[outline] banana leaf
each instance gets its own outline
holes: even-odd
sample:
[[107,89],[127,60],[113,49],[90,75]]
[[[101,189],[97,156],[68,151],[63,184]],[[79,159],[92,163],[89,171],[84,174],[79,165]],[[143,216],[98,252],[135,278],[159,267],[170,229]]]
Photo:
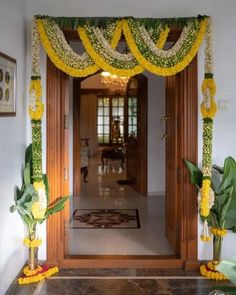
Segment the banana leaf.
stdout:
[[45,190],[47,199],[47,206],[49,203],[49,186],[47,176],[46,174],[43,174],[43,182],[45,186]]
[[30,163],[26,163],[25,168],[23,174],[24,184],[28,185],[31,184],[31,176],[30,167]]
[[236,284],[236,257],[234,257],[229,260],[224,260],[217,266],[217,270],[218,270],[223,273],[235,284]]
[[49,215],[56,213],[62,210],[63,209],[64,209],[65,202],[69,199],[69,196],[64,196],[66,197],[63,197],[57,200],[54,204],[50,206],[50,204],[46,212],[45,217],[46,218],[48,218]]
[[201,188],[202,184],[202,172],[196,165],[189,161],[185,160],[184,160],[187,167],[190,173],[190,175],[191,179],[190,177],[192,183],[194,184],[199,188]]

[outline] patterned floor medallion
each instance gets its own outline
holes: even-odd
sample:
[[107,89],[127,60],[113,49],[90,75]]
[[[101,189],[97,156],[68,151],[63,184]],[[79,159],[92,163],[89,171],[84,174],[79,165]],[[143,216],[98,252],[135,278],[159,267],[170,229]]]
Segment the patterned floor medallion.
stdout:
[[70,228],[79,229],[99,228],[100,229],[135,229],[140,228],[139,215],[137,209],[76,209],[74,212],[72,217],[70,221]]

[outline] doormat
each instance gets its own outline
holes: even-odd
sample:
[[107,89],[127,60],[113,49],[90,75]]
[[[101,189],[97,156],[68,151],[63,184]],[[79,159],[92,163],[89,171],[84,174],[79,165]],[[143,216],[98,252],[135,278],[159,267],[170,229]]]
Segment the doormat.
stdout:
[[73,215],[70,221],[70,228],[75,229],[92,229],[96,228],[105,229],[136,229],[140,228],[139,216],[138,209],[76,209],[73,213]]

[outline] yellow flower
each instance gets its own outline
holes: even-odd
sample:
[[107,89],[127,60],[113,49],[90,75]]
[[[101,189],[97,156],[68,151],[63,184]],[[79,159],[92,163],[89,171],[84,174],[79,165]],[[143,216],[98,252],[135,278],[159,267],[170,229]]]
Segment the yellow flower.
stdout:
[[212,227],[211,229],[211,233],[216,236],[223,237],[227,234],[227,230],[226,229],[216,228]]
[[40,266],[39,266],[35,269],[34,270],[30,270],[28,266],[26,266],[25,268],[24,266],[23,273],[27,276],[32,276],[36,275],[39,271],[42,271],[42,267]]
[[143,66],[142,68],[139,64],[130,69],[124,69],[116,68],[111,65],[104,60],[99,53],[96,52],[89,39],[84,28],[80,27],[79,26],[78,31],[79,35],[81,39],[86,50],[90,56],[100,68],[101,68],[105,71],[110,72],[110,73],[118,76],[129,77],[133,76],[140,73],[144,71]]
[[[215,270],[214,262],[213,262],[206,266],[207,265],[201,265],[200,267],[200,271],[201,275],[209,279],[218,280],[216,281],[221,280],[228,280],[228,279],[224,274],[219,272]],[[210,268],[211,266],[212,268],[212,269]],[[208,270],[209,269],[211,270]]]
[[206,109],[205,106],[204,102],[201,103],[201,111],[203,118],[214,118],[217,111],[217,107],[216,103],[214,99],[211,99],[210,103],[211,105],[209,109]]
[[99,67],[95,64],[84,69],[82,69],[74,68],[65,64],[56,54],[50,43],[50,42],[46,34],[44,29],[42,20],[37,18],[36,22],[38,31],[40,36],[41,42],[47,54],[56,67],[71,76],[76,77],[85,77],[93,74],[99,70]]
[[30,83],[30,92],[35,91],[36,97],[36,99],[41,99],[42,95],[42,90],[41,79],[32,79]]
[[132,35],[130,28],[129,29],[129,24],[127,20],[124,20],[123,27],[123,29],[124,35],[130,50],[133,55],[142,66],[149,71],[155,74],[162,76],[168,76],[173,75],[181,71],[190,64],[190,63],[195,56],[201,44],[204,37],[206,31],[207,21],[205,18],[202,22],[201,20],[199,33],[194,44],[187,55],[186,55],[184,59],[174,66],[167,68],[159,67],[155,65],[150,62],[142,55],[137,47]]
[[200,237],[203,242],[210,242],[211,241],[211,237],[210,236],[206,236],[202,235]]
[[43,115],[44,109],[44,105],[42,101],[41,100],[37,100],[35,104],[36,104],[36,110],[33,110],[31,106],[29,106],[29,114],[32,120],[41,120]]
[[209,196],[210,190],[211,180],[207,179],[204,179],[202,185],[202,192],[200,206],[201,206],[200,211],[201,209],[201,215],[205,217],[207,217],[208,216],[210,211],[209,202]]
[[26,277],[22,277],[18,279],[18,284],[22,285],[23,284],[28,284],[38,282],[45,279],[58,272],[59,271],[58,267],[53,267],[44,272],[34,275]]
[[23,241],[23,242],[27,247],[31,247],[32,248],[37,247],[41,245],[42,241],[41,239],[37,239],[31,240],[27,238],[26,237]]
[[31,210],[34,218],[37,219],[42,219],[44,218],[47,207],[47,200],[45,188],[44,184],[41,180],[41,182],[34,182],[34,184],[33,185],[38,194],[39,200],[34,202],[31,207]]
[[208,88],[209,89],[211,96],[214,97],[216,93],[216,86],[215,82],[213,78],[207,78],[203,80],[202,85],[202,92],[203,96],[205,92]]
[[164,46],[166,42],[168,35],[170,31],[169,27],[167,25],[164,30],[161,31],[160,36],[156,44],[156,46],[160,49],[162,49]]

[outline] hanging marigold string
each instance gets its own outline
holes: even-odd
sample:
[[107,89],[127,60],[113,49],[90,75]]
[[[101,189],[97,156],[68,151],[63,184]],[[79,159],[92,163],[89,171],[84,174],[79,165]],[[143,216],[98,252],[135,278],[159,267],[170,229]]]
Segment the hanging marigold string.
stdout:
[[124,20],[123,27],[123,31],[128,45],[133,55],[145,69],[155,74],[163,76],[168,76],[173,75],[183,70],[192,60],[196,54],[203,40],[205,34],[207,21],[206,18],[200,21],[196,20],[185,26],[178,41],[176,43],[170,50],[161,50],[153,43],[144,27],[138,27],[134,19]]
[[[216,91],[213,68],[212,27],[212,21],[210,17],[164,19],[136,19],[131,17],[125,18],[75,18],[71,19],[67,18],[39,17],[33,20],[32,39],[32,74],[30,88],[29,114],[31,118],[32,125],[33,169],[34,187],[38,194],[38,200],[32,204],[32,213],[35,219],[43,219],[46,213],[47,203],[46,187],[43,181],[42,166],[42,141],[41,122],[44,111],[44,105],[42,99],[42,93],[41,78],[39,66],[40,50],[40,41],[49,57],[58,69],[74,77],[85,77],[95,73],[100,69],[119,76],[133,76],[146,70],[161,76],[168,76],[176,74],[188,66],[197,53],[204,38],[206,42],[205,53],[205,76],[202,86],[203,101],[201,105],[201,111],[203,119],[203,154],[202,158],[203,176],[202,187],[200,191],[200,213],[204,220],[203,225],[203,233],[200,238],[204,241],[210,241],[210,232],[216,237],[221,238],[227,233],[225,229],[212,228],[211,232],[208,227],[208,218],[210,210],[214,203],[214,193],[211,188],[213,121],[217,110],[217,106],[214,98]],[[65,38],[62,28],[65,23],[77,30],[86,52],[82,54],[75,53]],[[183,29],[177,42],[169,49],[164,49],[170,29],[169,25],[180,25]],[[131,53],[121,53],[116,49],[123,33],[123,35]],[[223,278],[207,266],[201,266],[202,275],[219,279]],[[42,278],[41,274],[36,273],[36,277],[31,279],[36,281]],[[31,277],[23,279],[21,283],[30,282]]]

